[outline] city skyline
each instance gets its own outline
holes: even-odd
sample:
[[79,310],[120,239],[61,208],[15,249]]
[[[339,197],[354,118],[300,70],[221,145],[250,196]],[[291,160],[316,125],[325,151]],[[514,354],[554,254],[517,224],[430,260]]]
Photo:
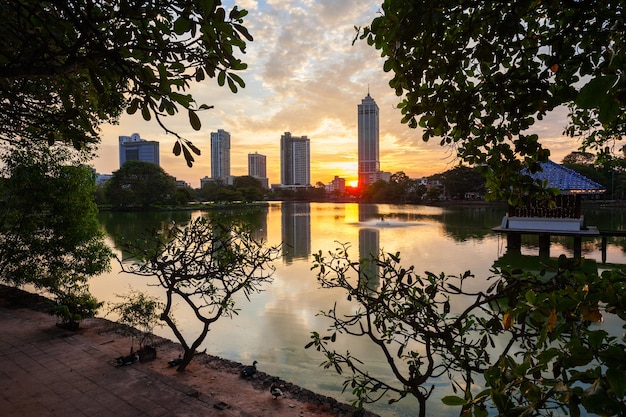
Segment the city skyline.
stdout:
[[[311,137],[311,182],[329,183],[337,175],[351,181],[357,180],[357,122],[355,107],[368,92],[375,98],[380,110],[380,166],[390,173],[402,171],[414,179],[446,171],[455,165],[453,147],[440,147],[438,137],[424,144],[421,129],[411,129],[400,122],[402,115],[396,107],[401,100],[387,84],[392,75],[383,71],[383,62],[378,51],[361,40],[352,43],[356,33],[354,27],[367,25],[377,16],[380,0],[330,2],[324,1],[271,0],[265,1],[241,0],[236,5],[249,11],[244,23],[254,38],[242,58],[248,65],[248,70],[238,72],[247,85],[235,95],[226,87],[218,87],[216,80],[207,80],[201,84],[193,84],[190,91],[199,104],[205,103],[215,108],[198,113],[203,126],[200,131],[193,131],[183,108],[177,115],[163,119],[166,126],[194,143],[201,151],[192,168],[188,168],[183,158],[172,155],[175,136],[167,133],[154,121],[144,121],[140,114],[130,115],[124,113],[117,124],[102,126],[98,156],[93,164],[99,173],[111,173],[118,169],[117,137],[139,131],[143,138],[160,142],[161,165],[168,173],[198,188],[200,178],[210,175],[210,132],[222,128],[232,133],[231,152],[231,175],[239,176],[247,174],[247,154],[257,150],[267,156],[267,174],[270,183],[280,183],[280,135],[288,131]],[[551,149],[553,161],[558,162],[577,147],[578,142],[563,136],[567,109],[558,109],[527,132],[538,134],[545,146]],[[232,7],[233,1],[223,1],[226,8]]]

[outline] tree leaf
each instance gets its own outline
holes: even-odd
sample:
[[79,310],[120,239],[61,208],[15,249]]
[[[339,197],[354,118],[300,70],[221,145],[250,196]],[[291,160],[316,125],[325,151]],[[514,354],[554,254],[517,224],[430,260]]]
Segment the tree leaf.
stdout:
[[441,400],[445,405],[452,406],[462,406],[468,403],[467,402],[464,398],[463,398],[456,396],[444,396]]
[[589,109],[598,107],[606,95],[607,91],[617,82],[617,76],[610,75],[608,76],[603,76],[597,77],[589,81],[580,91],[576,99],[576,104],[583,108]]
[[201,126],[201,123],[199,118],[195,111],[191,109],[190,108],[188,112],[189,118],[189,120],[191,125],[194,130],[200,130]]
[[548,327],[547,325],[548,332],[552,332],[553,331],[557,321],[557,313],[555,308],[553,308],[548,318]]
[[609,368],[606,372],[606,376],[609,384],[611,388],[615,394],[617,398],[624,398],[626,395],[626,373],[622,370],[614,368]]

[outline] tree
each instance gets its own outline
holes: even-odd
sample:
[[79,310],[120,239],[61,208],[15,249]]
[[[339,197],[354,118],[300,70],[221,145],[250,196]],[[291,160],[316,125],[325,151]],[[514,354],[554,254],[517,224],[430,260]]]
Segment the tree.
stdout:
[[232,202],[239,201],[243,200],[243,196],[240,190],[236,190],[231,186],[220,186],[214,193],[210,195],[210,200],[217,202]]
[[233,186],[237,189],[250,188],[255,188],[263,192],[263,186],[259,180],[253,177],[248,175],[249,176],[239,176],[235,178],[233,182]]
[[572,136],[585,136],[582,146],[604,150],[607,142],[620,139],[626,131],[626,78],[623,74],[625,54],[624,6],[622,2],[598,2],[589,3],[532,1],[495,3],[483,1],[462,2],[454,0],[434,3],[429,1],[384,0],[380,14],[367,27],[360,29],[357,35],[379,50],[385,59],[384,70],[394,73],[390,85],[402,99],[398,106],[402,114],[402,121],[411,127],[423,129],[423,141],[438,137],[441,145],[454,146],[460,159],[472,166],[477,165],[484,171],[492,198],[505,198],[515,205],[527,193],[540,191],[533,188],[529,178],[520,174],[524,167],[535,173],[539,168],[538,163],[548,159],[550,151],[542,146],[538,136],[530,131],[534,123],[559,107],[570,106],[567,131]]
[[[249,299],[250,295],[261,290],[262,285],[271,282],[274,269],[271,262],[278,257],[278,247],[265,247],[263,242],[255,241],[246,227],[233,224],[229,226],[200,217],[185,226],[171,224],[168,230],[162,234],[155,233],[138,243],[129,242],[126,247],[134,263],[120,261],[123,271],[142,276],[155,277],[165,292],[165,306],[159,316],[172,330],[185,352],[176,371],[183,372],[194,356],[195,351],[205,339],[212,324],[222,317],[232,317],[237,311],[234,296],[240,293]],[[178,300],[182,303],[182,307],[190,309],[201,324],[201,331],[195,336],[184,336],[174,319],[174,308]]]
[[191,83],[215,77],[220,86],[227,84],[233,93],[246,84],[235,72],[247,68],[235,52],[245,52],[246,42],[253,38],[242,24],[247,12],[234,7],[227,13],[220,1],[178,0],[96,2],[89,0],[72,0],[64,2],[32,0],[8,0],[1,5],[0,56],[0,139],[15,144],[23,140],[72,143],[77,149],[99,143],[98,128],[102,122],[115,122],[124,109],[131,114],[139,110],[145,120],[155,119],[164,130],[178,137],[173,151],[177,156],[182,152],[189,166],[194,162],[193,153],[200,155],[199,149],[164,125],[162,118],[176,114],[180,110],[187,112],[191,126],[197,131],[202,127],[197,112],[212,107],[205,104],[198,104],[188,92]]
[[143,350],[147,348],[154,347],[154,331],[155,327],[164,325],[160,322],[158,312],[164,308],[164,303],[160,302],[158,298],[135,290],[130,290],[128,294],[115,296],[123,300],[116,303],[111,303],[109,310],[110,313],[114,313],[119,315],[118,321],[134,328],[138,328],[142,333],[139,343],[139,349]]
[[257,179],[251,176],[241,176],[235,178],[233,182],[233,186],[236,190],[240,192],[243,200],[247,202],[257,201],[262,200],[265,193],[265,190],[261,182]]
[[175,194],[175,201],[177,205],[183,206],[187,204],[195,199],[195,190],[187,186],[183,187],[179,187],[177,186]]
[[410,179],[402,170],[391,175],[390,180],[391,183],[398,184],[407,184],[410,180]]
[[151,206],[176,203],[177,189],[175,178],[166,173],[161,167],[152,163],[135,160],[131,160],[124,163],[119,170],[114,172],[112,176],[105,184],[105,192],[107,200],[110,204],[118,206],[138,206],[147,207]]
[[373,183],[368,185],[361,193],[361,197],[364,201],[377,202],[386,202],[390,201],[391,193],[389,183],[383,180],[378,180]]
[[76,153],[62,147],[45,147],[40,145],[28,148],[14,148],[2,155],[2,186],[0,190],[0,279],[14,285],[30,284],[49,293],[55,300],[53,311],[63,322],[75,328],[82,319],[94,314],[100,305],[88,292],[87,281],[89,277],[98,275],[110,269],[111,250],[106,244],[96,216],[97,209],[93,200],[95,185],[91,170]]
[[484,186],[485,182],[484,177],[475,169],[464,166],[459,166],[447,171],[442,175],[444,188],[447,197],[454,198],[465,199],[466,193],[475,193],[484,194],[485,190]]
[[[427,416],[427,400],[433,392],[436,380],[447,377],[455,394],[442,398],[445,404],[461,407],[461,416],[487,417],[489,407],[495,407],[501,415],[538,416],[564,409],[571,415],[580,415],[580,408],[603,415],[623,415],[626,411],[626,343],[593,325],[606,317],[624,324],[626,319],[624,295],[626,280],[621,273],[607,271],[600,276],[585,273],[578,264],[562,257],[554,272],[528,273],[506,269],[494,270],[494,277],[485,289],[471,282],[473,277],[469,271],[457,277],[427,273],[422,278],[416,274],[413,266],[406,268],[401,265],[399,254],[383,253],[355,262],[348,255],[349,246],[344,244],[334,252],[314,254],[316,270],[322,288],[344,289],[349,306],[342,310],[336,302],[332,309],[319,313],[331,320],[328,334],[313,332],[307,348],[314,347],[325,355],[324,367],[333,369],[341,375],[346,367],[350,372],[343,389],[351,388],[358,405],[380,400],[385,394],[392,395],[391,402],[412,394],[419,402],[419,416]],[[349,353],[336,352],[331,345],[341,337],[366,338],[379,348],[389,365],[396,383],[371,371],[365,362]],[[488,387],[478,393],[472,389],[484,381]],[[380,270],[376,277],[369,276],[374,269]]]
[[564,165],[584,165],[593,166],[595,159],[595,155],[588,152],[584,152],[574,151],[576,152],[571,152],[563,158],[562,163]]

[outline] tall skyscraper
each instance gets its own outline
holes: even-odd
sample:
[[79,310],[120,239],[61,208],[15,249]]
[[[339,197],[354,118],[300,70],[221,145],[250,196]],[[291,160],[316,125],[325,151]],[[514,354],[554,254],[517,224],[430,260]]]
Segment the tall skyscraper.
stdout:
[[259,154],[256,152],[253,154],[248,154],[248,175],[258,180],[262,184],[264,188],[268,188],[268,180],[266,172],[266,156]]
[[211,132],[211,177],[214,179],[220,179],[227,181],[230,176],[230,133],[222,129],[218,129],[218,132]]
[[281,137],[280,151],[281,153],[281,184],[285,186],[310,186],[310,142],[307,136],[298,137],[292,136],[290,132],[286,132]]
[[138,160],[144,162],[149,162],[160,166],[159,151],[159,142],[142,139],[138,133],[134,133],[130,136],[119,136],[119,156],[120,168],[127,160]]
[[256,152],[253,154],[248,154],[248,175],[254,177],[262,178],[266,178],[266,156]]
[[373,183],[376,181],[380,171],[379,150],[379,108],[374,100],[370,95],[369,90],[367,95],[358,106],[358,183],[359,187],[364,187]]

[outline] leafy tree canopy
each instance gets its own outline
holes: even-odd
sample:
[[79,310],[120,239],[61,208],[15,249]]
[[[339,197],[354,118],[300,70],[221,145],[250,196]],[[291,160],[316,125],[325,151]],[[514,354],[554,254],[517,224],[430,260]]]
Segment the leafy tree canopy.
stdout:
[[264,191],[263,186],[259,180],[251,176],[239,176],[234,179],[233,184],[234,188],[255,188],[261,191]]
[[390,85],[402,99],[399,105],[403,122],[414,128],[423,128],[423,139],[440,138],[441,145],[455,145],[459,157],[471,165],[481,165],[487,174],[489,187],[495,199],[528,192],[528,180],[518,175],[524,166],[536,172],[539,162],[547,160],[550,151],[543,147],[537,135],[529,133],[533,124],[560,106],[569,106],[570,110],[566,132],[571,136],[585,135],[583,146],[601,149],[609,141],[621,138],[626,128],[626,78],[624,72],[626,22],[623,2],[559,2],[537,1],[501,2],[447,0],[438,2],[424,1],[384,0],[379,16],[368,26],[360,30],[360,37],[379,50],[385,59],[384,70],[394,73]]
[[72,143],[78,149],[98,142],[99,123],[116,121],[124,109],[131,114],[140,111],[145,120],[155,119],[165,130],[179,138],[172,151],[178,156],[182,151],[189,167],[194,161],[191,152],[200,153],[197,148],[164,125],[162,119],[175,114],[180,110],[187,112],[191,126],[198,131],[201,125],[197,112],[211,106],[196,103],[188,89],[191,83],[217,77],[219,86],[227,84],[234,93],[246,84],[234,71],[244,70],[246,66],[236,54],[245,51],[246,41],[253,38],[242,24],[247,11],[235,7],[228,14],[219,0],[211,1],[198,0],[110,1],[73,0],[66,1],[9,0],[0,5],[2,17],[0,37],[0,139],[13,143],[23,140]]
[[124,163],[119,170],[114,172],[111,178],[105,185],[105,192],[107,201],[111,204],[119,206],[150,206],[175,203],[177,192],[176,180],[157,165],[147,162],[132,160]]
[[0,191],[0,278],[16,285],[29,283],[56,293],[60,290],[77,287],[91,277],[108,270],[111,256],[111,251],[104,242],[104,237],[96,217],[97,211],[93,198],[95,186],[90,167],[80,164],[81,160],[64,148],[39,146],[28,148],[16,148],[2,155],[3,186]]
[[588,152],[581,152],[575,151],[577,152],[572,152],[565,156],[562,161],[562,164],[567,165],[580,165],[593,166],[595,160],[595,156]]
[[457,198],[464,199],[467,193],[473,193],[484,194],[484,187],[485,181],[483,176],[475,169],[464,166],[459,166],[443,173],[443,182],[446,195],[451,198]]

